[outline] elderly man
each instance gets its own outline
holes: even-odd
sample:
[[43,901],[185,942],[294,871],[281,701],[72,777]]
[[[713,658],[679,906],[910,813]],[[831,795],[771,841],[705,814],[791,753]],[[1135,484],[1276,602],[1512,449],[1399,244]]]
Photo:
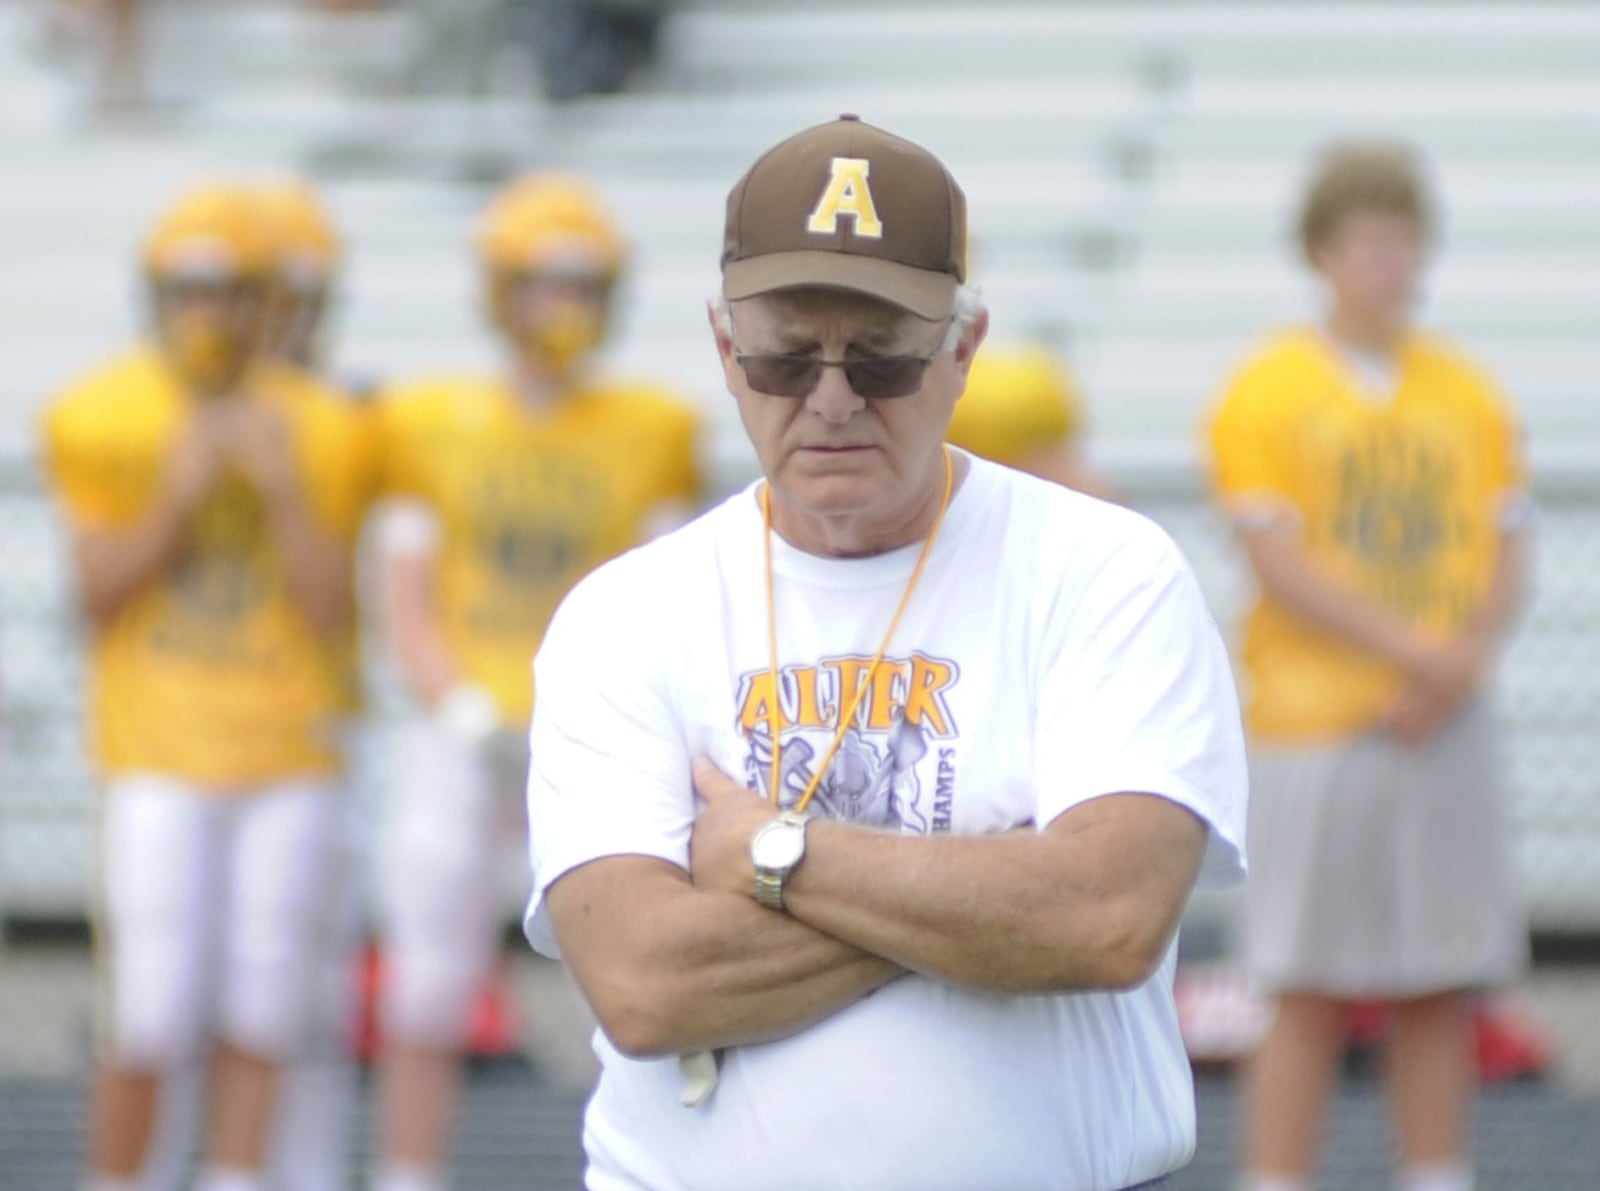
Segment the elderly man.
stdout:
[[941,162],[923,149],[847,116],[788,139],[761,157],[731,192],[713,330],[728,382],[766,478],[677,532],[593,572],[563,604],[537,656],[529,799],[535,889],[525,926],[538,949],[565,957],[600,1021],[602,1073],[585,1125],[589,1188],[1056,1188],[1107,1191],[1161,1182],[1194,1148],[1192,1090],[1171,996],[1175,928],[1192,886],[1237,881],[1243,870],[1244,763],[1238,712],[1225,652],[1193,579],[1173,543],[1139,516],[945,447],[944,434],[988,318],[964,283],[965,198]]

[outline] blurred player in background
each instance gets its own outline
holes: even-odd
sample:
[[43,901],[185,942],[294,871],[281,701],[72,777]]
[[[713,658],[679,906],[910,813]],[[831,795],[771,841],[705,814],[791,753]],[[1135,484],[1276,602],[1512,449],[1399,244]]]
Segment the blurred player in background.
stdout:
[[[311,968],[314,1003],[304,1047],[286,1070],[270,1146],[269,1169],[273,1186],[300,1191],[341,1191],[347,1184],[356,1073],[352,1051],[356,1002],[353,965],[361,928],[358,804],[352,796],[339,799],[341,816],[330,851],[329,892],[322,911],[318,962]],[[326,378],[326,318],[343,255],[337,232],[319,196],[302,180],[285,179],[250,187],[269,252],[269,283],[258,353],[278,368]],[[204,1080],[198,1066],[193,1065],[165,1081],[156,1139],[147,1165],[145,1191],[174,1191],[182,1185],[199,1119]],[[354,673],[348,686],[354,695],[360,684]]]
[[1465,1191],[1473,1185],[1468,1130],[1473,1083],[1472,990],[1511,980],[1524,961],[1525,931],[1510,885],[1510,834],[1498,787],[1497,735],[1484,690],[1521,586],[1529,503],[1514,410],[1483,371],[1453,345],[1413,327],[1411,312],[1433,223],[1418,163],[1398,145],[1337,146],[1313,177],[1300,218],[1301,245],[1330,299],[1324,321],[1273,338],[1231,383],[1210,425],[1217,484],[1253,567],[1261,592],[1244,641],[1253,741],[1250,837],[1255,864],[1245,898],[1245,958],[1252,975],[1277,997],[1276,1016],[1251,1068],[1245,1186],[1252,1191],[1297,1191],[1311,1186],[1350,1001],[1382,998],[1393,1006],[1386,1067],[1406,1191]]
[[[353,964],[363,927],[363,840],[367,834],[355,797],[341,799],[342,816],[336,827],[331,888],[323,916],[308,1042],[287,1072],[269,1162],[274,1185],[287,1191],[343,1191],[347,1187],[357,1078],[352,1048],[357,1003]],[[363,396],[357,387],[334,379],[330,371],[328,319],[342,263],[342,246],[332,219],[316,192],[301,180],[285,180],[256,187],[255,199],[274,246],[274,288],[261,351],[281,366],[312,376],[355,403]],[[354,700],[361,687],[353,651],[349,689]],[[370,408],[356,406],[358,416],[371,419]]]
[[507,905],[496,862],[505,857],[506,828],[520,822],[532,697],[531,660],[557,604],[580,577],[603,561],[688,518],[699,496],[695,417],[685,405],[654,390],[608,381],[595,373],[591,358],[605,334],[625,254],[621,237],[590,188],[569,176],[540,175],[512,184],[489,207],[477,241],[489,313],[511,359],[504,377],[452,378],[401,386],[379,408],[387,503],[383,546],[386,617],[419,713],[394,757],[395,802],[384,847],[382,891],[386,957],[379,1191],[429,1191],[442,1187],[470,1003],[495,964]]
[[89,1187],[106,1191],[139,1186],[164,1077],[210,1045],[203,1191],[254,1191],[261,1182],[282,1064],[301,1052],[310,1013],[315,960],[338,829],[338,726],[350,703],[352,636],[351,544],[372,488],[374,462],[368,429],[348,403],[301,374],[259,360],[271,296],[272,247],[251,192],[217,185],[189,193],[161,217],[144,245],[154,340],[88,376],[49,409],[43,428],[49,467],[70,527],[81,595],[92,629],[92,740],[103,782],[95,911],[103,989],[101,1055],[94,1088]]
[[326,323],[342,261],[342,247],[332,219],[315,190],[301,179],[283,179],[253,188],[258,210],[274,246],[275,282],[262,347],[265,355],[310,374],[322,374],[328,366],[329,346]]
[[950,443],[983,457],[1103,499],[1116,500],[1108,484],[1088,463],[1082,450],[1083,414],[1077,388],[1064,365],[1043,346],[1029,344],[991,346],[986,343],[979,351],[971,367],[965,391],[957,403],[947,436]]

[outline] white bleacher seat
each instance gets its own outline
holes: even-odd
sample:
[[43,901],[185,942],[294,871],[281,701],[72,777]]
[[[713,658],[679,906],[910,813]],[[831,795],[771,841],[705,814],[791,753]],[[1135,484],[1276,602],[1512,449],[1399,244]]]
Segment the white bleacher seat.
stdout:
[[[1196,420],[1229,369],[1265,329],[1309,316],[1316,298],[1290,243],[1291,209],[1313,150],[1332,137],[1379,132],[1406,136],[1430,155],[1443,193],[1444,254],[1428,285],[1427,319],[1464,340],[1523,402],[1536,459],[1561,465],[1568,494],[1600,447],[1592,388],[1600,354],[1600,7],[1570,3],[1341,2],[1144,5],[1027,0],[792,4],[686,0],[668,25],[664,61],[643,91],[548,111],[512,86],[484,97],[396,91],[428,44],[408,5],[380,15],[321,17],[296,0],[221,0],[207,6],[198,44],[172,28],[161,53],[177,89],[202,98],[158,125],[120,134],[92,133],[65,75],[33,54],[32,6],[0,3],[0,331],[8,364],[0,380],[0,445],[26,443],[39,402],[98,354],[118,346],[138,327],[133,252],[147,219],[182,183],[219,172],[325,167],[324,191],[350,242],[352,267],[340,315],[341,362],[380,378],[495,364],[467,247],[487,189],[458,180],[483,170],[563,166],[592,174],[628,231],[636,256],[610,358],[618,369],[675,384],[705,404],[724,481],[746,476],[751,463],[711,350],[702,304],[715,287],[723,196],[753,155],[782,134],[850,110],[940,151],[969,191],[976,264],[1001,339],[1040,334],[1067,348],[1089,401],[1094,452],[1167,516],[1225,615],[1241,594],[1220,528],[1193,506]],[[1600,812],[1570,798],[1594,769],[1569,713],[1600,701],[1593,643],[1567,608],[1538,604],[1506,678],[1517,702],[1525,857],[1564,875],[1531,891],[1541,915],[1600,923],[1600,881],[1576,882],[1600,854]],[[13,878],[33,841],[74,854],[79,844],[45,796],[12,789],[0,801],[0,904],[76,897],[82,876],[67,870],[21,890]],[[0,618],[39,616],[28,593],[59,588],[58,559],[44,548],[8,552],[18,587],[0,590]],[[1541,562],[1544,591],[1592,591],[1592,553],[1573,547]],[[48,670],[60,641],[7,638],[7,676]],[[1559,541],[1586,542],[1596,509],[1592,495],[1549,514]],[[39,827],[33,835],[11,829],[19,813]]]

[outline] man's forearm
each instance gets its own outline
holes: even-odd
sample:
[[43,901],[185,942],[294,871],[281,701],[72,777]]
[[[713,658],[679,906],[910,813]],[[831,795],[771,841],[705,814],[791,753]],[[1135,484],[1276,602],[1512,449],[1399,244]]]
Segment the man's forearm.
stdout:
[[347,629],[354,617],[354,601],[351,552],[341,541],[318,525],[300,495],[279,496],[269,508],[268,525],[274,543],[284,562],[290,596],[319,637],[335,637]]
[[1423,644],[1410,626],[1390,609],[1325,572],[1297,544],[1281,540],[1256,539],[1249,543],[1250,557],[1260,585],[1278,604],[1307,622],[1401,669],[1414,667]]
[[[607,1035],[623,1052],[643,1056],[675,1054],[783,1038],[835,1013],[903,973],[901,967],[735,894],[695,889],[679,876],[663,876],[664,862],[634,856],[610,858],[571,873],[552,888],[550,904],[562,948]],[[626,900],[643,880],[657,888],[645,903]]]
[[790,914],[811,926],[914,971],[951,982],[1019,994],[1120,987],[1140,983],[1164,953],[1194,880],[1205,844],[1206,828],[1185,809],[1156,796],[1116,795],[1086,803],[1041,833],[1030,828],[989,836],[905,836],[823,821],[812,823],[806,858],[792,877],[785,899]]
[[75,537],[74,550],[84,608],[91,621],[102,628],[113,620],[129,603],[176,564],[186,546],[188,523],[185,513],[175,502],[163,500],[143,519],[126,530],[80,531]]
[[718,904],[705,910],[717,920],[714,930],[689,947],[679,977],[678,1018],[670,1051],[677,1052],[775,1040],[785,1037],[831,1015],[905,972],[900,966],[737,896],[708,893]]

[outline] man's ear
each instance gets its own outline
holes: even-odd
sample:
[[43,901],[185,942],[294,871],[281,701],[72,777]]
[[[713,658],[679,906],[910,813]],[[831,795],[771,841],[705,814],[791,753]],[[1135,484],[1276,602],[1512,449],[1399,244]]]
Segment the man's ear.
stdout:
[[989,326],[989,314],[987,309],[981,309],[970,325],[963,333],[954,350],[955,359],[964,376],[968,371],[980,345],[986,337]]
[[706,306],[708,320],[719,356],[726,367],[731,364],[734,350],[732,340],[728,332],[727,321],[720,316],[718,305],[715,301],[708,301]]

